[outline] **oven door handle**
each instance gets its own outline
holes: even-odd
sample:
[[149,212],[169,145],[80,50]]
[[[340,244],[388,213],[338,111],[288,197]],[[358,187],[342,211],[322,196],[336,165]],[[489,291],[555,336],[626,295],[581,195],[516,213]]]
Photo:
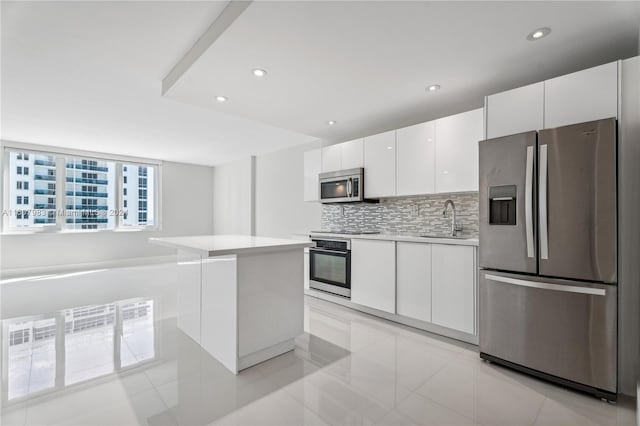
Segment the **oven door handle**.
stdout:
[[348,251],[338,250],[333,250],[318,248],[313,247],[309,249],[310,252],[329,253],[341,255],[347,255],[348,253]]

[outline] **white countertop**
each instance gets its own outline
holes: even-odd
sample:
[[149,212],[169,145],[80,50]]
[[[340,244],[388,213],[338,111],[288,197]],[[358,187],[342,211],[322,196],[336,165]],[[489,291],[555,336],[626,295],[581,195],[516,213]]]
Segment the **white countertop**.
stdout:
[[281,239],[255,236],[239,235],[200,235],[198,236],[168,237],[166,238],[149,238],[149,242],[178,249],[194,252],[206,257],[263,252],[270,251],[277,251],[309,247],[315,244],[307,241],[288,239]]
[[448,244],[457,245],[478,246],[480,241],[476,238],[458,238],[436,237],[426,237],[406,235],[376,234],[344,234],[322,233],[313,232],[309,234],[315,237],[333,237],[351,239],[360,239],[383,240],[393,241],[414,242],[438,244]]

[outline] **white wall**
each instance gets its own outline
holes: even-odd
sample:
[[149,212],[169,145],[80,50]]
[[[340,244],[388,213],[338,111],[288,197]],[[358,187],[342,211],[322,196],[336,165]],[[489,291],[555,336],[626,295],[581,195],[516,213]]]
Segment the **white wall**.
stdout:
[[214,196],[213,209],[213,233],[218,234],[232,234],[253,235],[255,230],[254,209],[254,174],[255,156],[246,159],[229,163],[214,168],[213,177],[213,192]]
[[112,261],[147,256],[174,254],[174,250],[151,244],[147,241],[149,237],[161,236],[208,234],[213,233],[213,168],[187,164],[164,162],[162,172],[162,231],[114,232],[48,233],[39,233],[24,235],[0,235],[0,263],[2,272],[16,268],[37,268],[60,265]]
[[316,202],[303,202],[303,175],[303,155],[306,150],[320,147],[319,141],[263,155],[256,157],[256,235],[265,236],[288,238],[295,233],[306,233],[320,228],[321,205]]
[[618,225],[619,229],[618,252],[618,268],[619,318],[618,328],[619,346],[619,392],[631,395],[636,391],[636,378],[640,380],[640,286],[640,266],[637,261],[640,250],[640,225],[637,212],[640,207],[640,193],[637,188],[640,177],[640,170],[637,165],[640,160],[640,56],[622,61],[621,102],[620,119],[618,123],[619,134],[618,147]]

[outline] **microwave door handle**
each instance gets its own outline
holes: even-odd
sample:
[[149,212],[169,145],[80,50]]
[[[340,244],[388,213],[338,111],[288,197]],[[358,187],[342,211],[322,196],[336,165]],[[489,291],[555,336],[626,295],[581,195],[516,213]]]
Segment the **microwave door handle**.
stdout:
[[347,197],[351,198],[352,196],[352,178],[348,178],[347,183]]

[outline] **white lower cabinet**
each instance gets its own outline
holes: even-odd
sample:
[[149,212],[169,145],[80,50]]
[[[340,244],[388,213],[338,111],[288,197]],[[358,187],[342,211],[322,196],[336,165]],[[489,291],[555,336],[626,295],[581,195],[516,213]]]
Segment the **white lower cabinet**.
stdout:
[[408,317],[417,319],[431,323],[431,284],[432,272],[431,260],[432,256],[430,244],[406,242],[397,242],[397,314]]
[[475,283],[476,279],[475,256],[475,247],[441,244],[432,244],[432,323],[471,334],[475,332]]
[[351,243],[351,302],[390,313],[395,313],[396,301],[396,241],[353,239]]

